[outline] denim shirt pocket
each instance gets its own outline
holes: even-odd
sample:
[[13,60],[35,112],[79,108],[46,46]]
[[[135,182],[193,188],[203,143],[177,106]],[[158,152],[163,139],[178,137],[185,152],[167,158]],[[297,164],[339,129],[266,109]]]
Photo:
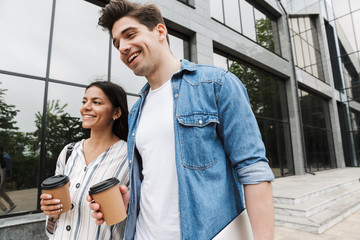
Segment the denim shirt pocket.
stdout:
[[210,167],[216,163],[215,150],[216,127],[219,122],[217,114],[201,113],[194,113],[190,114],[177,116],[177,120],[179,125],[179,140],[180,144],[181,152],[182,163],[185,168],[196,170],[202,170],[206,169]]

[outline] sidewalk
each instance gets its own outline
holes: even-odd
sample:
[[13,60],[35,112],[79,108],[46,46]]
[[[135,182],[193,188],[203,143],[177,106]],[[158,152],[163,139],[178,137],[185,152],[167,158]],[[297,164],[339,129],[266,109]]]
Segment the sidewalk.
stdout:
[[282,227],[275,227],[275,240],[360,240],[360,210],[355,213],[351,215],[322,234],[314,234],[310,233]]

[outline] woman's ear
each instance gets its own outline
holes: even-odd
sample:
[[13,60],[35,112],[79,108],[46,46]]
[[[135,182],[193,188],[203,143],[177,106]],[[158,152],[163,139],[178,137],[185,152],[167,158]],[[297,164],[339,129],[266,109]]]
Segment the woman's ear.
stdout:
[[117,119],[120,117],[121,117],[122,113],[120,107],[116,108],[115,108],[113,116],[114,117]]

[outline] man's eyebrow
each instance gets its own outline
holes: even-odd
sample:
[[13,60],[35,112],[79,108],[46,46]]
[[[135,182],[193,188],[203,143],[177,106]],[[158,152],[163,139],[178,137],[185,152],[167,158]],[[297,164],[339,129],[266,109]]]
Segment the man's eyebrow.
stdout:
[[[130,26],[130,27],[127,28],[121,31],[120,36],[125,34],[126,32],[137,28],[135,27]],[[113,45],[115,46],[116,39],[114,37],[113,40]]]

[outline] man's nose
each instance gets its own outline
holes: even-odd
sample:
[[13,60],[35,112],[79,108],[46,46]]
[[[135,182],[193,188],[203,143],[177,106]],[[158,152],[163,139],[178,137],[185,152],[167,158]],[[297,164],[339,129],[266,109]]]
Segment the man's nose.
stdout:
[[121,54],[126,54],[128,53],[130,49],[130,45],[126,42],[121,42],[119,45],[119,49],[117,50],[119,50]]

